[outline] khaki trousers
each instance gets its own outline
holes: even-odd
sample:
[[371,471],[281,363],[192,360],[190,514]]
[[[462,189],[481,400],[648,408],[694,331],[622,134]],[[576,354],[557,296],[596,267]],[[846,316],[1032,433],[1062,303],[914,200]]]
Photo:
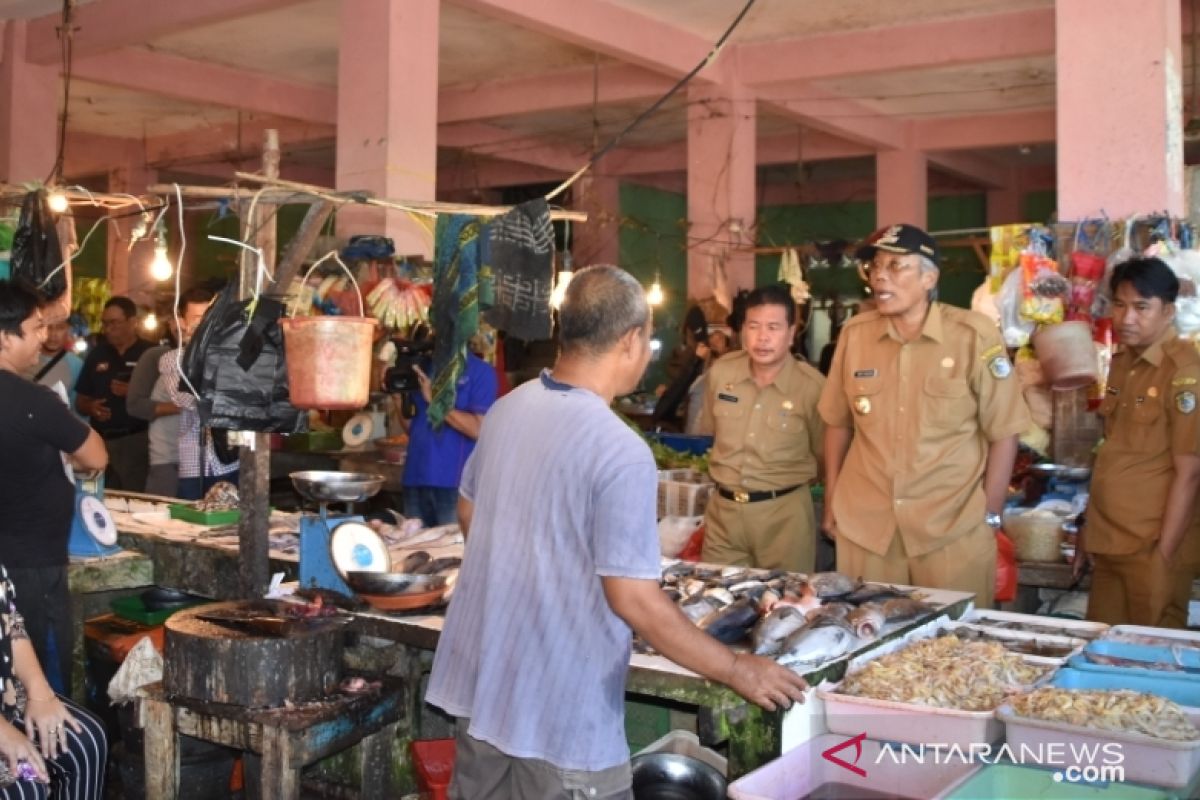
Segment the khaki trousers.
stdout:
[[1194,564],[1181,553],[1168,565],[1159,554],[1156,541],[1151,541],[1135,553],[1126,555],[1093,554],[1094,568],[1086,618],[1111,625],[1126,624],[1186,629]]
[[701,559],[709,563],[784,570],[807,573],[813,571],[815,556],[815,522],[811,492],[808,486],[803,486],[783,496],[754,503],[741,503],[723,498],[714,491],[711,495],[706,510],[704,545]]
[[907,556],[899,530],[894,533],[887,553],[881,557],[843,537],[837,539],[837,568],[842,574],[872,582],[909,585],[974,593],[976,607],[989,609],[993,604],[996,574],[996,548],[994,531],[984,523],[969,533],[951,540],[944,546],[920,556]]
[[483,741],[473,738],[467,732],[471,720],[459,718],[456,722],[456,750],[454,771],[449,791],[450,800],[633,800],[631,767],[628,762],[608,769],[592,772],[559,769],[546,761],[512,757]]

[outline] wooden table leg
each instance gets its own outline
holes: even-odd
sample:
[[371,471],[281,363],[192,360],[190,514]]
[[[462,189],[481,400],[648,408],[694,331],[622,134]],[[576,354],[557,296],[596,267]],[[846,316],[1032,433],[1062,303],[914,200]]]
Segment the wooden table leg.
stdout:
[[369,735],[362,740],[360,750],[360,771],[361,779],[360,796],[361,800],[389,800],[402,794],[396,775],[396,770],[393,761],[393,753],[397,737],[397,723],[392,723]]
[[260,797],[264,800],[299,800],[302,764],[294,763],[293,743],[288,731],[281,728],[264,726],[262,730],[262,751],[260,785]]
[[179,757],[173,707],[164,700],[147,697],[141,700],[145,710],[144,740],[145,788],[147,800],[176,800],[179,788]]

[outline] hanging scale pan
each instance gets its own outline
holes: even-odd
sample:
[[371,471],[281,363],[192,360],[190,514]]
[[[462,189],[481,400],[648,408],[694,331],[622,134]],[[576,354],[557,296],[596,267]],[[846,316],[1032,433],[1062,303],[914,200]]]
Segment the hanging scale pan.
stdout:
[[118,536],[116,525],[110,513],[101,500],[92,495],[85,495],[80,498],[78,509],[79,516],[84,528],[97,543],[107,546],[116,545]]
[[335,526],[330,537],[330,557],[341,578],[345,580],[348,572],[389,572],[391,568],[390,554],[385,543],[378,533],[362,522],[348,521]]

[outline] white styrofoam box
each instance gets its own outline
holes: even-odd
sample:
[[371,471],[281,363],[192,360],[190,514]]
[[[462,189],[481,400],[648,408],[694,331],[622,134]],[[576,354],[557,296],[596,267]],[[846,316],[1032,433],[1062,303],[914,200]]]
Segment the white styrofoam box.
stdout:
[[810,795],[815,789],[832,783],[848,787],[847,792],[838,796],[852,797],[854,791],[869,791],[896,798],[935,798],[978,769],[978,765],[951,759],[942,764],[905,762],[882,753],[883,743],[870,739],[860,740],[861,752],[857,758],[854,745],[833,753],[839,759],[857,766],[867,774],[862,776],[825,758],[821,754],[847,741],[846,735],[822,734],[742,777],[728,787],[728,796],[734,800],[792,800]]
[[[1046,766],[1107,766],[1109,754],[1102,747],[1107,743],[1119,744],[1125,780],[1169,787],[1186,787],[1200,768],[1200,740],[1185,742],[1160,739],[1139,733],[1124,733],[1019,716],[1006,704],[997,710],[997,718],[1004,723],[1006,740],[1011,750],[1022,753],[1025,759],[1054,752],[1069,762],[1065,764],[1050,763]],[[1194,724],[1200,724],[1200,710],[1185,707],[1185,712]]]
[[1058,617],[1052,617],[1001,611],[988,609],[978,609],[964,616],[961,621],[987,625],[991,622],[1017,623],[1038,626],[1049,629],[1057,629],[1054,634],[1090,640],[1100,637],[1110,627],[1104,623]]
[[1115,641],[1121,641],[1137,643],[1146,637],[1150,639],[1160,639],[1176,641],[1181,645],[1187,646],[1200,647],[1200,632],[1175,629],[1133,625],[1117,625],[1110,628],[1105,634],[1103,638]]

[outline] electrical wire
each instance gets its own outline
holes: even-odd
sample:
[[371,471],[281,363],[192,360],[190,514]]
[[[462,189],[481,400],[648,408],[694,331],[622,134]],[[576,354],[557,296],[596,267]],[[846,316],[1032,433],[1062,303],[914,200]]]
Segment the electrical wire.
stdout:
[[594,153],[588,161],[574,174],[546,196],[547,201],[553,199],[564,191],[589,169],[614,148],[645,119],[653,114],[680,89],[705,67],[715,61],[725,43],[758,0],[747,0],[746,4],[703,59],[677,82],[671,89],[640,114],[604,146]]
[[62,15],[62,24],[57,30],[60,40],[60,50],[63,96],[63,102],[57,134],[56,158],[45,184],[52,185],[61,179],[65,160],[65,151],[70,104],[70,95],[73,67],[73,11],[76,0],[63,0]]

